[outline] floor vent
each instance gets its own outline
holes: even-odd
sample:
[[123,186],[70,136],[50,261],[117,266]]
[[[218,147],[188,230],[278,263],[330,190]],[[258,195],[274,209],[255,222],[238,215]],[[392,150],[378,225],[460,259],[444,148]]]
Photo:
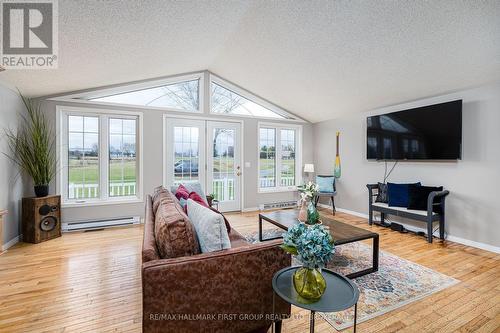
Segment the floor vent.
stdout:
[[265,210],[283,208],[289,208],[296,207],[297,205],[297,201],[287,201],[285,202],[280,202],[264,204],[259,205],[259,210]]
[[135,216],[133,217],[126,217],[111,219],[90,220],[82,221],[78,221],[66,223],[62,223],[61,227],[63,232],[81,231],[106,228],[123,226],[136,224],[140,223],[140,216]]

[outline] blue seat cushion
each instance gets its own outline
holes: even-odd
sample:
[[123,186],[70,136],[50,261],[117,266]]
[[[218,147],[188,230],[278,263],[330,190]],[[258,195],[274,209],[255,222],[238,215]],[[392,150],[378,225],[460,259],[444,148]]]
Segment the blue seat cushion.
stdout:
[[387,183],[388,206],[397,207],[403,207],[407,208],[409,201],[409,186],[412,185],[417,186],[421,186],[420,182],[416,183],[408,184]]
[[316,183],[318,184],[319,188],[319,192],[326,193],[332,193],[334,190],[335,177],[334,176],[330,176],[326,177],[316,176]]

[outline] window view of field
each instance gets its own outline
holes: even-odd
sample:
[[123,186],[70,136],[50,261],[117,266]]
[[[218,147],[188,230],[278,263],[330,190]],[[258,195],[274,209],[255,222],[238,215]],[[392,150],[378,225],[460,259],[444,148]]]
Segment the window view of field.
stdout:
[[[69,139],[68,162],[68,199],[74,199],[95,198],[100,197],[100,174],[99,159],[101,158],[99,150],[99,117],[68,116]],[[136,119],[119,119],[109,118],[109,158],[108,162],[109,170],[108,176],[109,182],[108,195],[112,197],[121,196],[131,196],[136,194]]]

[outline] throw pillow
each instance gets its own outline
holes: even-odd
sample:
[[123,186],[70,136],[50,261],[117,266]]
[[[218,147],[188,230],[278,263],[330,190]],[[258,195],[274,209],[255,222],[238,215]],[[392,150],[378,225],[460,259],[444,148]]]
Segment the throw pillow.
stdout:
[[212,207],[209,206],[208,208],[212,210],[212,211],[217,213],[221,215],[222,215],[222,216],[224,220],[227,231],[229,234],[231,231],[231,227],[226,217],[220,212],[216,209]]
[[167,195],[168,190],[162,187],[157,187],[152,197],[153,211],[153,212],[156,216],[156,213],[162,199],[164,199]]
[[[442,191],[444,187],[440,186],[441,187],[421,186],[409,185],[408,191],[409,193],[409,199],[407,208],[417,210],[427,210],[427,201],[430,193],[434,191]],[[434,207],[433,211],[438,212],[439,207]],[[434,203],[438,202],[435,198]]]
[[182,209],[176,198],[167,190],[166,197],[162,199],[157,211],[155,218],[154,234],[159,254],[161,258],[172,258],[192,255],[200,253],[199,246],[194,228],[189,219]]
[[330,193],[332,193],[334,190],[335,177],[333,176],[326,177],[316,176],[316,182],[319,188],[319,192]]
[[[195,192],[191,192],[186,199],[190,199],[198,203],[203,206],[208,208],[209,207],[207,203],[203,200],[199,194]],[[189,210],[189,207],[188,208]]]
[[229,238],[222,215],[214,212],[191,199],[189,199],[187,204],[188,210],[188,215],[194,226],[200,247],[202,253],[218,251],[231,248],[231,244]]
[[378,182],[378,192],[375,202],[386,203],[388,203],[387,186],[387,184]]
[[[387,185],[388,201],[388,205],[394,207],[403,207],[408,208],[408,189],[410,184],[404,184],[388,183]],[[419,183],[414,183],[411,185],[419,186],[421,185],[420,181]]]
[[179,201],[181,198],[187,200],[189,196],[189,192],[184,185],[180,184],[176,190],[175,192],[175,196]]
[[[188,193],[194,192],[198,193],[205,203],[208,205],[208,203],[206,199],[205,193],[202,188],[201,184],[198,182],[195,182],[191,183],[187,183],[181,184],[187,189]],[[175,194],[176,194],[177,188],[177,186],[171,186],[171,192]]]

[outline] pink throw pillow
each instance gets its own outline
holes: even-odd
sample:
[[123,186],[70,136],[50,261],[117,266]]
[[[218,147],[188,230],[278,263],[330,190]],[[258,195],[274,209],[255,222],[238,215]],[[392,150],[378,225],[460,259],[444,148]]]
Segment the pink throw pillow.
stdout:
[[181,198],[186,200],[188,199],[190,194],[188,190],[181,184],[177,189],[175,195],[175,196],[179,201]]

